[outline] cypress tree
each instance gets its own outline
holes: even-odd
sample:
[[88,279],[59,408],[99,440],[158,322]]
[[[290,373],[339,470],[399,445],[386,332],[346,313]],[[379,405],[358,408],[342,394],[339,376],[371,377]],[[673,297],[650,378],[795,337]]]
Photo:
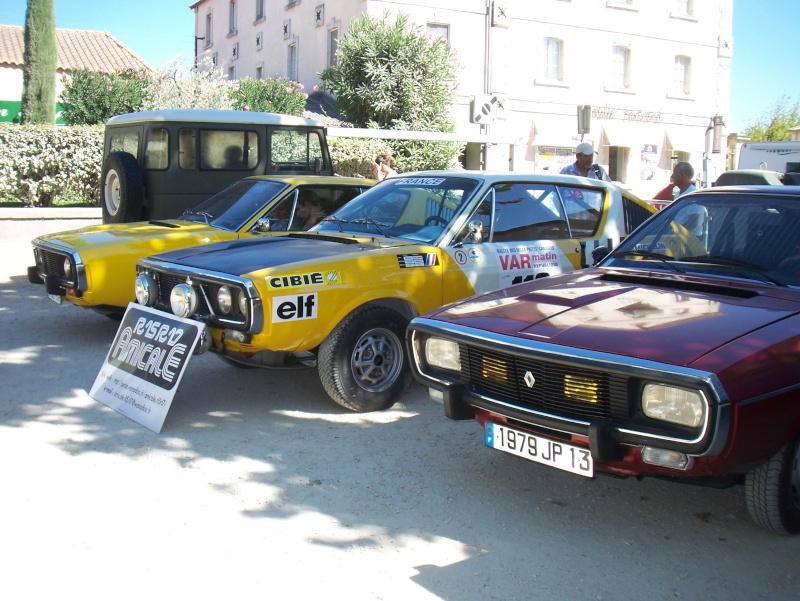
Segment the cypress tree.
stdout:
[[57,51],[55,29],[54,0],[28,0],[24,33],[24,51],[22,113],[21,119],[23,123],[40,124],[54,124],[55,118]]

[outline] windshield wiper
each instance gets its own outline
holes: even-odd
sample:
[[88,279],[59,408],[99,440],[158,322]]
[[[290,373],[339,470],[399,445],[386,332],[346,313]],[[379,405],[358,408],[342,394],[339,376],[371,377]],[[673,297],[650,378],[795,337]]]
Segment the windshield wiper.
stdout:
[[320,221],[320,223],[325,222],[335,222],[341,234],[345,232],[344,231],[341,224],[348,223],[347,220],[341,219],[336,217],[332,215],[324,216]]
[[633,256],[645,259],[654,259],[660,261],[669,268],[678,273],[685,273],[683,270],[674,265],[671,261],[675,261],[675,258],[661,253],[646,251],[616,251],[611,253],[611,256]]
[[180,219],[190,220],[184,218],[188,217],[197,216],[204,218],[203,219],[206,225],[210,224],[210,221],[214,219],[214,216],[207,212],[201,211],[194,211],[190,209],[187,209],[181,214]]
[[786,283],[767,274],[766,272],[770,271],[768,267],[729,257],[717,255],[701,255],[699,256],[691,256],[682,258],[680,261],[690,263],[703,263],[720,266],[728,266],[742,268],[750,272],[755,272],[761,279],[779,286],[787,286]]
[[375,227],[383,237],[391,237],[381,228],[388,227],[388,224],[379,222],[369,218],[363,218],[361,219],[352,220],[351,223],[359,225],[371,225]]

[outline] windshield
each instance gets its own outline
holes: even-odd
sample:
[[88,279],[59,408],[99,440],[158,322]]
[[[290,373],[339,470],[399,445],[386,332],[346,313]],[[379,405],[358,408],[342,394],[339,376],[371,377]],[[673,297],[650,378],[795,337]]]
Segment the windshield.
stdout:
[[194,208],[186,211],[180,218],[184,220],[199,221],[227,230],[238,231],[259,211],[263,208],[289,185],[282,181],[269,181],[252,179],[242,179],[209,198]]
[[411,176],[390,178],[364,193],[324,220],[315,230],[319,232],[342,232],[364,235],[395,237],[426,243],[433,243],[441,236],[478,186],[477,180],[459,177],[435,176]]
[[800,202],[793,197],[757,195],[710,195],[694,194],[662,210],[630,236],[603,262],[603,266],[636,267],[685,273],[701,273],[758,280],[778,285],[800,285]]

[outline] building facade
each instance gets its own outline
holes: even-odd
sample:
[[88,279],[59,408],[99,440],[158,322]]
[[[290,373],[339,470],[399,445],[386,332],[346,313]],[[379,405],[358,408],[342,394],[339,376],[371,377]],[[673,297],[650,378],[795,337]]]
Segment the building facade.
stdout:
[[701,183],[713,182],[725,168],[732,48],[732,0],[461,0],[457,2],[446,0],[200,0],[194,4],[197,57],[208,56],[233,79],[287,76],[302,83],[310,91],[319,81],[319,72],[335,62],[338,40],[347,33],[348,23],[366,13],[378,16],[403,12],[426,33],[445,37],[455,50],[461,67],[452,115],[460,134],[490,133],[512,141],[515,146],[499,145],[486,155],[486,168],[507,168],[510,159],[515,169],[554,173],[574,160],[574,148],[581,140],[594,143],[598,161],[614,179],[646,199],[668,184],[672,166],[679,160],[691,161]]

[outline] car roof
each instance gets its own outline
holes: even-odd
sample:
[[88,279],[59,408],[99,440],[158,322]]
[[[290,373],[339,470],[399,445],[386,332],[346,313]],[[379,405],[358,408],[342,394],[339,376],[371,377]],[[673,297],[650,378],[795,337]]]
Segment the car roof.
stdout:
[[777,186],[771,185],[749,185],[747,186],[720,186],[716,187],[699,189],[692,192],[681,197],[681,199],[688,197],[702,195],[721,195],[768,196],[797,197],[800,201],[800,185],[794,185]]
[[618,184],[595,179],[569,175],[555,174],[547,174],[527,172],[490,171],[486,170],[434,170],[430,171],[404,172],[390,179],[408,177],[468,177],[481,179],[488,182],[531,181],[546,183],[590,186],[614,189],[623,189]]
[[319,121],[296,116],[253,111],[221,110],[213,109],[166,109],[160,110],[143,111],[114,116],[107,121],[105,125],[111,125],[147,122],[181,122],[218,123],[280,125],[293,126],[326,127],[323,123]]
[[[767,170],[753,169],[742,169],[740,170],[732,170],[726,171],[719,175],[716,181],[718,185],[737,185],[741,184],[754,185],[758,184],[750,184],[747,182],[759,180],[764,184],[783,185],[783,174],[780,172]],[[746,181],[736,181],[740,178]]]
[[245,180],[258,180],[284,182],[290,185],[320,185],[333,186],[338,185],[347,186],[351,185],[362,186],[371,186],[377,183],[376,180],[364,178],[337,176],[303,175],[288,176],[274,175],[256,175],[243,178]]

